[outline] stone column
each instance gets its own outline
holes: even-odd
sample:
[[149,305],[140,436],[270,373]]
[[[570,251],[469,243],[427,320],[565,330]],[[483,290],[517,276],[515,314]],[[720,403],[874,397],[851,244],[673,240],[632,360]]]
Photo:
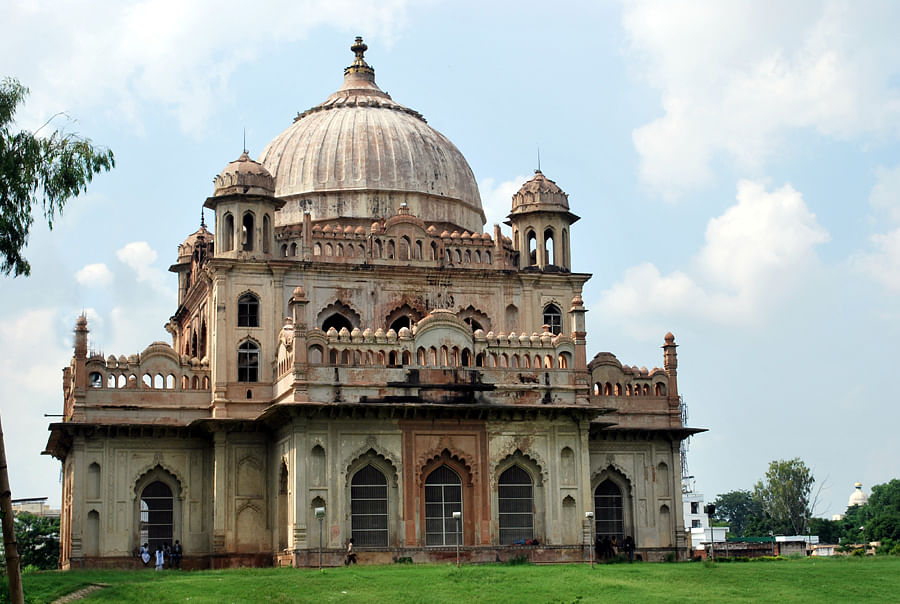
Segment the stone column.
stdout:
[[227,466],[227,434],[223,429],[219,429],[214,432],[213,438],[214,442],[214,464],[213,515],[213,540],[211,551],[215,554],[220,554],[226,552],[226,528],[228,467]]

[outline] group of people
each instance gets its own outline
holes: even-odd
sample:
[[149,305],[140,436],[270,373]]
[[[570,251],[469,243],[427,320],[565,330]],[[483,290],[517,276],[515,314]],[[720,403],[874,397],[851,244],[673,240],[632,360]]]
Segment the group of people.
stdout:
[[618,544],[616,536],[611,537],[607,535],[603,536],[597,535],[595,543],[595,550],[598,560],[610,560],[616,558],[621,553],[625,555],[629,562],[634,562],[635,544],[633,537],[629,535],[624,538],[622,544]]
[[168,543],[157,545],[155,552],[150,551],[149,543],[145,543],[141,546],[139,556],[145,566],[150,566],[151,559],[155,564],[155,568],[158,572],[163,569],[168,561],[168,569],[180,569],[183,555],[183,550],[179,540],[175,540],[174,545]]

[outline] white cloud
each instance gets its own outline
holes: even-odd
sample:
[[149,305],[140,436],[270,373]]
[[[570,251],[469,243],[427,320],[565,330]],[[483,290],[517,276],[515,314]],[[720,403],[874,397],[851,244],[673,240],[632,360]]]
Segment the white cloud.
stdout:
[[168,285],[169,280],[167,274],[152,265],[159,255],[155,252],[146,241],[130,242],[116,252],[118,259],[132,269],[138,282],[145,282],[152,286],[154,290],[163,294],[168,297],[174,297],[174,293]]
[[[869,239],[871,245],[868,250],[855,253],[849,259],[850,266],[893,292],[900,292],[900,227],[886,232],[872,234]],[[887,230],[900,224],[900,164],[892,168],[880,166],[876,169],[876,180],[869,197],[870,204],[875,212],[875,224],[884,224]]]
[[889,290],[900,293],[900,228],[889,232],[873,234],[870,238],[872,246],[870,251],[857,254],[851,258],[851,265]]
[[890,24],[900,20],[900,6],[891,3],[858,5],[844,2],[796,3],[751,0],[730,2],[668,2],[660,0],[626,1],[622,20],[630,42],[630,56],[637,74],[660,91],[663,116],[634,130],[632,139],[640,156],[640,176],[647,186],[671,200],[688,190],[706,185],[713,179],[712,162],[722,156],[732,159],[744,171],[758,170],[782,145],[793,129],[807,129],[837,140],[900,135],[900,91],[895,83],[900,71],[900,39]]
[[47,485],[55,485],[59,474],[58,462],[39,455],[46,442],[48,421],[60,421],[57,417],[49,420],[42,415],[62,413],[62,368],[68,365],[72,354],[70,329],[74,326],[74,319],[66,322],[60,309],[44,307],[26,310],[20,314],[7,316],[0,326],[0,348],[5,352],[0,368],[0,402],[11,485],[15,497],[49,496],[51,501],[59,501],[59,490],[47,492]]
[[801,194],[789,185],[768,193],[760,182],[742,181],[738,184],[737,203],[718,217],[710,219],[706,231],[704,247],[697,253],[690,271],[680,270],[664,275],[650,262],[627,269],[622,280],[603,293],[602,305],[608,312],[637,321],[679,313],[721,322],[741,322],[754,319],[782,295],[801,282],[805,271],[815,263],[814,247],[829,240],[829,236],[806,206]]
[[88,264],[74,274],[76,279],[80,284],[87,286],[105,286],[110,284],[113,279],[113,274],[105,264],[102,263]]
[[479,189],[486,218],[486,229],[493,235],[493,226],[504,222],[511,209],[512,197],[530,177],[518,176],[498,183],[494,178],[484,178],[479,184]]
[[[0,73],[17,75],[33,92],[21,116],[26,127],[35,127],[56,111],[104,105],[115,119],[139,124],[140,102],[160,103],[176,116],[184,132],[201,132],[210,113],[228,84],[231,73],[273,44],[301,39],[317,28],[324,26],[381,37],[389,45],[394,32],[405,27],[407,0],[388,0],[376,3],[353,0],[275,0],[248,7],[245,2],[213,0],[150,0],[122,2],[115,0],[84,3],[31,0],[4,5],[5,22],[14,23],[0,38]],[[42,32],[40,44],[34,44],[34,31]]]
[[876,169],[876,182],[870,194],[869,201],[871,206],[877,211],[884,214],[895,223],[900,222],[900,164],[890,169],[880,166]]

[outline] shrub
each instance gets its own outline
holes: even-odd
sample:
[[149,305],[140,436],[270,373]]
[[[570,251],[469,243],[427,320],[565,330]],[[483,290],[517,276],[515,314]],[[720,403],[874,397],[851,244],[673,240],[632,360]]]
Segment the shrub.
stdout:
[[676,562],[677,560],[676,554],[674,552],[670,552],[665,555],[664,561],[670,563]]
[[528,556],[523,554],[513,557],[506,561],[506,565],[514,566],[517,565],[523,565],[530,564],[530,560],[529,560]]

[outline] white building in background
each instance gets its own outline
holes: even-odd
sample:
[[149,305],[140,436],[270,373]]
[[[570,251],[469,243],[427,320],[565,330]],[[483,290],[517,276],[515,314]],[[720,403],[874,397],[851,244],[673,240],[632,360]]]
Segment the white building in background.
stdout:
[[710,527],[708,517],[704,512],[704,494],[693,491],[693,481],[690,477],[683,481],[682,491],[684,528],[690,534],[691,550],[704,550],[709,542],[724,543],[729,527]]

